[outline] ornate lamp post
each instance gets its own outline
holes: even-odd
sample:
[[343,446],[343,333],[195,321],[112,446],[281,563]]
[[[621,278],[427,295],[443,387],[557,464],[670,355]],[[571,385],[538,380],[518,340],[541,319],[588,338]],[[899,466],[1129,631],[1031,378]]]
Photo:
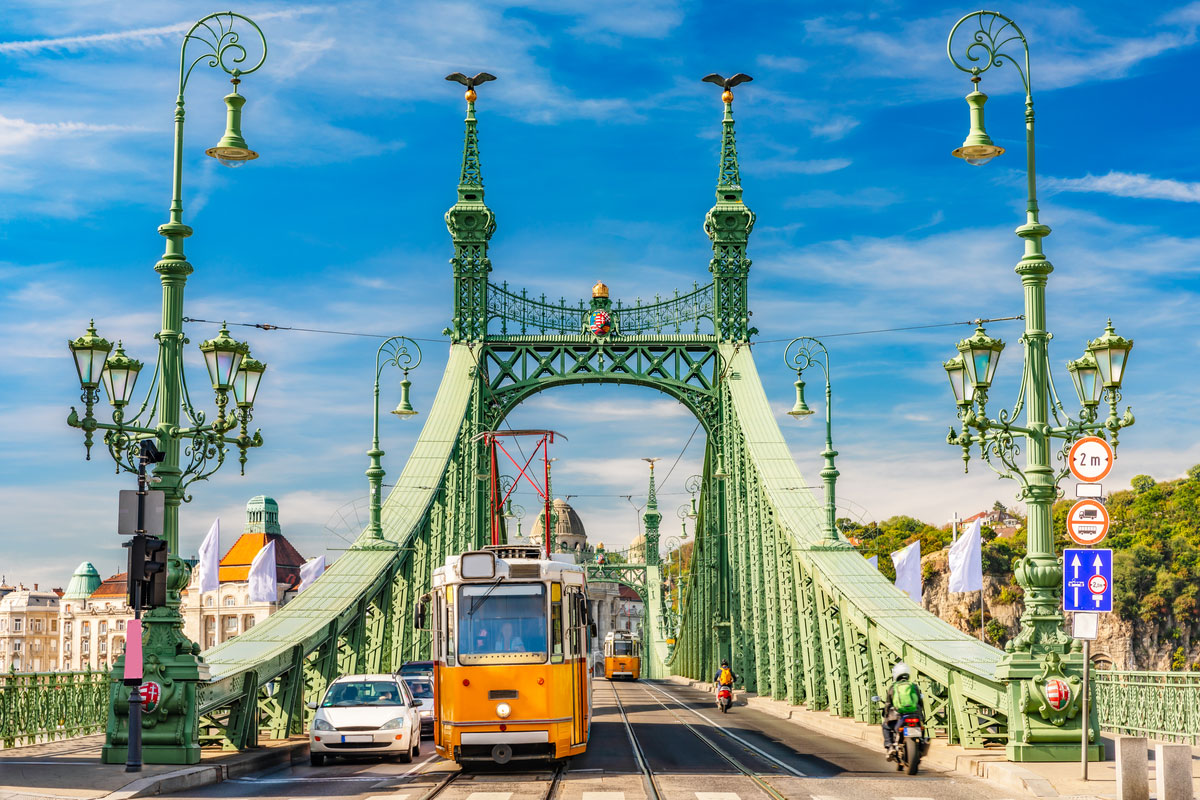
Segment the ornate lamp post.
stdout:
[[[155,266],[162,285],[162,328],[157,334],[158,350],[154,383],[136,413],[126,414],[142,364],[126,356],[120,345],[110,358],[111,346],[90,326],[87,333],[70,343],[83,392],[84,417],[72,408],[67,423],[82,430],[89,459],[94,433],[99,430],[118,471],[137,473],[140,442],[153,439],[165,458],[154,467],[155,488],[165,495],[164,535],[169,551],[166,606],[146,613],[144,643],[145,679],[162,685],[162,699],[143,716],[145,763],[193,764],[199,761],[196,682],[209,676],[198,645],[186,639],[179,610],[181,590],[187,585],[190,571],[179,555],[179,509],[189,485],[212,475],[224,462],[228,446],[237,446],[244,472],[247,449],[263,444],[259,432],[249,433],[252,410],[265,365],[249,357],[249,346],[233,339],[223,325],[217,336],[201,344],[216,400],[217,414],[213,421],[193,405],[183,371],[183,293],[188,275],[194,270],[184,255],[183,241],[193,230],[182,222],[184,92],[193,69],[200,64],[221,69],[232,78],[233,90],[225,99],[228,120],[224,137],[206,153],[228,166],[238,166],[258,156],[247,147],[240,128],[244,98],[237,91],[242,77],[259,69],[266,59],[266,42],[261,30],[252,20],[233,12],[222,12],[201,18],[183,38],[174,121],[174,147],[172,195],[168,221],[157,229],[167,239],[165,253]],[[128,738],[127,689],[120,685],[123,657],[114,666],[107,739],[102,755],[105,763],[124,763]],[[111,423],[98,421],[93,412],[102,382],[113,407]],[[248,25],[259,44],[248,50],[234,26]],[[231,391],[237,411],[226,412]],[[250,55],[262,48],[257,61]]]
[[788,366],[796,370],[797,379],[794,383],[796,391],[796,402],[788,414],[802,421],[815,413],[807,404],[804,397],[805,382],[802,377],[803,371],[815,364],[821,368],[825,377],[825,423],[826,433],[825,448],[821,454],[824,458],[824,466],[820,473],[824,486],[826,516],[825,535],[819,546],[825,548],[844,548],[850,546],[838,537],[836,525],[836,479],[840,475],[835,465],[835,457],[839,454],[832,447],[832,398],[830,377],[829,354],[822,342],[812,337],[799,337],[790,341],[785,350],[784,359]]
[[381,464],[381,458],[385,453],[380,449],[379,434],[379,406],[381,373],[386,366],[393,366],[403,371],[401,385],[401,397],[397,406],[391,413],[403,418],[417,414],[410,401],[410,391],[411,383],[408,378],[409,371],[419,366],[422,356],[417,342],[402,336],[393,336],[383,342],[377,350],[373,399],[373,432],[372,447],[366,452],[372,462],[365,473],[369,482],[369,521],[366,540],[358,545],[360,549],[364,548],[385,546],[381,526],[382,480],[386,473]]
[[[1024,254],[1015,268],[1024,290],[1026,328],[1021,340],[1024,358],[1021,387],[1013,409],[1002,409],[994,420],[987,414],[988,393],[1004,343],[987,335],[981,324],[973,335],[957,344],[959,354],[944,364],[962,423],[960,431],[951,430],[947,442],[962,448],[965,465],[975,444],[984,459],[1000,476],[1018,481],[1028,509],[1027,552],[1016,567],[1016,579],[1026,594],[1020,634],[1008,644],[996,677],[1008,682],[1011,713],[1008,723],[1008,757],[1013,760],[1072,760],[1077,756],[1082,723],[1078,718],[1081,656],[1064,630],[1061,603],[1062,564],[1054,551],[1050,509],[1058,494],[1058,483],[1067,473],[1066,457],[1071,443],[1086,433],[1109,435],[1115,447],[1119,430],[1134,423],[1132,412],[1117,416],[1125,360],[1133,343],[1116,335],[1110,323],[1103,336],[1090,342],[1083,356],[1067,365],[1082,405],[1077,420],[1068,416],[1056,393],[1049,362],[1044,290],[1053,267],[1042,251],[1042,240],[1051,230],[1039,220],[1034,163],[1034,116],[1027,40],[1014,21],[997,12],[979,11],[959,19],[948,37],[947,52],[954,66],[970,75],[973,89],[967,96],[972,127],[965,143],[952,154],[978,166],[1005,152],[993,143],[985,130],[983,109],[987,96],[978,90],[982,73],[1008,62],[1017,70],[1025,90],[1027,177],[1026,221],[1015,232],[1024,242]],[[1046,697],[1045,683],[1056,676],[1072,687],[1068,702]],[[1096,411],[1102,393],[1108,397],[1109,416],[1100,422]],[[956,58],[955,35],[962,29],[968,41]],[[1018,438],[1024,438],[1025,466],[1017,466]],[[1055,440],[1059,440],[1056,469],[1051,460]],[[1020,44],[1017,59],[1005,49]],[[1089,740],[1095,740],[1094,716],[1089,729]],[[1023,410],[1024,423],[1016,424]]]

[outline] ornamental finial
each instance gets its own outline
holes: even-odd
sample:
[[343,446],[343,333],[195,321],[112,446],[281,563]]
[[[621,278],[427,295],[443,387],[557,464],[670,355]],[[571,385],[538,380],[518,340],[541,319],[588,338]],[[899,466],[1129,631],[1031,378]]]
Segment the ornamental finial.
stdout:
[[[734,120],[732,115],[733,87],[753,80],[751,76],[741,73],[726,78],[717,73],[711,73],[701,80],[723,87],[722,99],[725,111],[722,126],[721,159],[718,180],[718,198],[721,199],[723,192],[731,191],[740,196],[740,172],[736,149],[734,129]],[[740,200],[740,197],[732,197],[727,199]]]

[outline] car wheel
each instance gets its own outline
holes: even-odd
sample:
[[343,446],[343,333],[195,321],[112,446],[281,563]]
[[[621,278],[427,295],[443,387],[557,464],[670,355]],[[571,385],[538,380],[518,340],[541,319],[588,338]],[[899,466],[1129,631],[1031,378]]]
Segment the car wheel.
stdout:
[[412,738],[413,740],[413,755],[417,756],[421,756],[421,733],[419,725],[418,726],[415,733]]
[[310,753],[310,765],[314,767],[319,767],[324,765],[325,763],[326,756],[322,754]]
[[413,760],[413,745],[410,739],[409,747],[407,751],[398,755],[398,760],[402,763],[411,763]]

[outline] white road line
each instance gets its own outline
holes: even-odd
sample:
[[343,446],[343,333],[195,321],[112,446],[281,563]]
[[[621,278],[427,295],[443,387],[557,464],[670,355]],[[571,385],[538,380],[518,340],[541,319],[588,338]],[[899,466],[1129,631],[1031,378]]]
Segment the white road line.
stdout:
[[305,777],[301,776],[273,778],[261,778],[245,777],[229,779],[230,782],[257,784],[304,783],[363,782],[378,782],[395,778],[400,776],[386,775],[376,775],[364,776],[321,777]]
[[813,795],[810,800],[839,800],[839,798],[833,796],[821,795]]
[[410,794],[390,794],[386,795],[372,795],[365,798],[365,800],[407,800]]
[[625,793],[622,791],[583,791],[581,800],[625,800]]
[[933,800],[933,798],[925,797],[894,796],[891,800]]
[[737,793],[727,792],[695,792],[696,800],[741,800]]
[[773,756],[765,751],[714,722],[706,716],[700,713],[683,701],[671,694],[650,683],[642,684],[668,697],[693,714],[699,717],[723,734],[733,739],[756,753],[763,758],[787,771],[797,777],[807,777],[806,774]]
[[513,793],[511,792],[473,792],[467,796],[467,800],[509,800]]

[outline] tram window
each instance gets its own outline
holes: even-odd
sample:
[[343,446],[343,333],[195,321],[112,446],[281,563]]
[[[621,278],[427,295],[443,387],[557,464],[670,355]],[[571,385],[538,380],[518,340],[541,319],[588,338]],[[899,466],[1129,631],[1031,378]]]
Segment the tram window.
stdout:
[[515,663],[543,663],[547,657],[546,605],[545,585],[541,584],[488,583],[462,586],[458,614],[459,631],[458,640],[459,656],[461,664]]
[[551,628],[551,663],[561,663],[563,659],[563,613],[561,595],[561,584],[552,584],[550,630]]
[[613,655],[620,656],[630,656],[634,655],[632,642],[627,640],[614,640],[612,647],[613,651]]
[[454,621],[455,617],[454,608],[454,593],[453,588],[448,587],[445,591],[446,613],[446,634],[444,640],[446,647],[446,662],[448,666],[455,666],[455,628]]

